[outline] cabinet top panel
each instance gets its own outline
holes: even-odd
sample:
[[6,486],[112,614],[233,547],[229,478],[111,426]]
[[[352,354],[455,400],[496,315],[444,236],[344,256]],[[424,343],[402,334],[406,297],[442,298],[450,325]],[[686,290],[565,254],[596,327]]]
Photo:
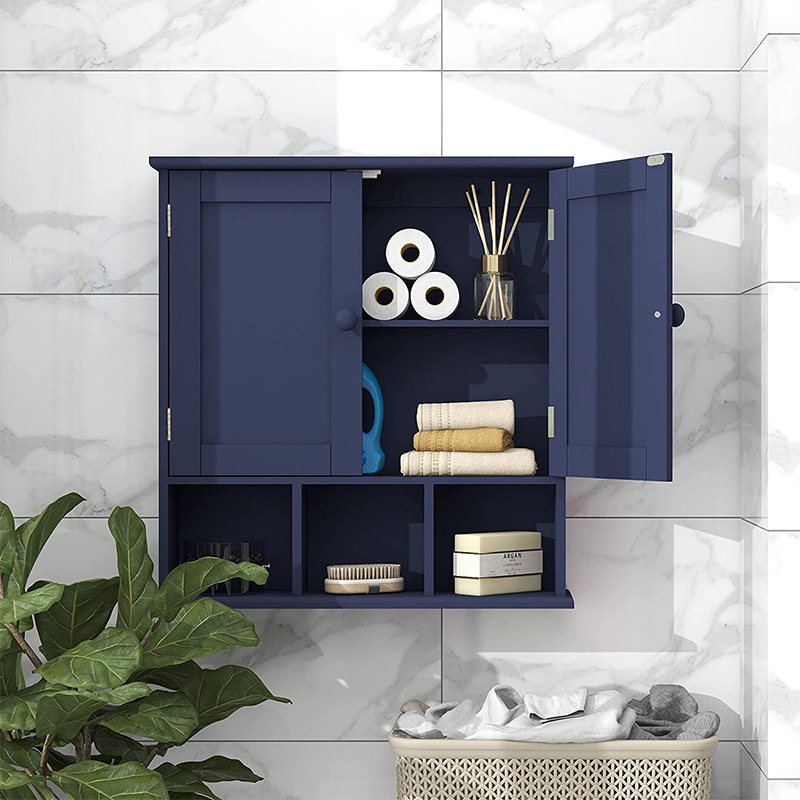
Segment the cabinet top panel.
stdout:
[[559,156],[523,157],[402,157],[304,156],[234,156],[230,157],[210,156],[155,156],[148,159],[155,170],[342,170],[380,170],[399,173],[421,173],[426,172],[445,173],[496,174],[499,169],[507,174],[554,170],[573,166],[575,158]]

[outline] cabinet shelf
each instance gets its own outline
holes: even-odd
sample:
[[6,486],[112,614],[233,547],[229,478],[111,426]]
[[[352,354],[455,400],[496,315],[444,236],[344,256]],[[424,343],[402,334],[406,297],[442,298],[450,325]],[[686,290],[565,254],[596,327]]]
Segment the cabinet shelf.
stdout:
[[376,595],[334,595],[321,592],[311,592],[297,596],[284,592],[251,592],[238,596],[214,596],[217,600],[233,607],[252,609],[257,608],[282,608],[407,609],[573,609],[575,604],[569,591],[562,597],[548,591],[478,597],[445,593],[428,596],[421,592],[405,592]]
[[480,328],[484,329],[501,328],[549,328],[549,320],[529,319],[500,320],[492,321],[469,319],[455,319],[435,320],[413,319],[400,319],[385,321],[364,318],[362,325],[367,328]]

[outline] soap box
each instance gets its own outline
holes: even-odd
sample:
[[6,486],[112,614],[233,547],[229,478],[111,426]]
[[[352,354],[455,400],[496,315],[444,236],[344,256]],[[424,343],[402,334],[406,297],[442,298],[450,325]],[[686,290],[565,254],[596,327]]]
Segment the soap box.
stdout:
[[[486,579],[537,576],[541,575],[543,567],[540,533],[531,531],[515,531],[468,534],[459,534],[455,536],[455,548],[453,564],[453,573],[455,578],[476,579]],[[538,587],[534,587],[532,581],[506,582],[527,587],[508,591],[535,591]]]

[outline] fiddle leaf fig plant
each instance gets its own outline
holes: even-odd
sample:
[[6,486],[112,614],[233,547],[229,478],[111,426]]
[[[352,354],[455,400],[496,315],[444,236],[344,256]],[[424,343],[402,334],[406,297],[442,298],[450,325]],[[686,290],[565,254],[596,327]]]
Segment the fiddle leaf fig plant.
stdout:
[[[152,763],[205,728],[241,708],[269,701],[286,703],[290,700],[273,695],[253,671],[233,664],[214,669],[202,668],[194,659],[241,647],[254,647],[260,642],[250,619],[202,593],[225,580],[240,579],[263,585],[269,574],[263,566],[207,557],[180,565],[159,586],[153,576],[154,566],[148,553],[145,524],[131,508],[115,508],[108,523],[115,542],[119,576],[67,584],[43,581],[27,586],[33,566],[60,521],[84,499],[73,492],[53,502],[36,517],[17,527],[11,510],[0,502],[0,797],[10,800],[53,800],[58,797],[86,800],[181,800],[218,797],[206,784],[230,781],[256,782],[262,779],[238,760],[217,756],[201,761]],[[23,656],[33,666],[33,678],[26,682],[22,666]],[[25,635],[35,627],[40,644],[37,648]]]

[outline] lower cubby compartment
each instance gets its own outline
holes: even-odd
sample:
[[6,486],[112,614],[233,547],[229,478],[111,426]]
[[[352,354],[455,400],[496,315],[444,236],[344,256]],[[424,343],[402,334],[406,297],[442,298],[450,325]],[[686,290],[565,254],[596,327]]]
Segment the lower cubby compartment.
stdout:
[[[249,543],[252,557],[259,556],[263,563],[269,566],[269,578],[265,586],[250,585],[249,591],[240,598],[244,604],[252,604],[254,595],[289,593],[292,587],[292,487],[288,485],[173,485],[169,487],[170,505],[169,526],[171,537],[169,558],[170,566],[198,557],[198,546],[203,543],[218,542],[235,544],[241,542]],[[217,599],[227,600],[227,596],[216,594]]]
[[[542,595],[565,596],[564,524],[563,518],[557,523],[557,509],[560,504],[557,485],[456,485],[434,486],[434,590],[437,595],[452,593],[454,589],[453,566],[454,538],[456,534],[497,531],[532,530],[541,531],[543,555]],[[524,599],[538,593],[470,598],[485,607],[502,602],[525,605]]]
[[[304,486],[304,541],[303,554],[305,595],[322,594],[328,565],[362,563],[400,563],[407,593],[422,592],[424,581],[424,499],[422,485],[368,485],[360,484],[321,484]],[[356,608],[361,601],[375,598],[363,596],[351,598]],[[391,606],[390,598],[401,598],[401,593],[383,595]],[[323,594],[322,599],[335,596]]]

